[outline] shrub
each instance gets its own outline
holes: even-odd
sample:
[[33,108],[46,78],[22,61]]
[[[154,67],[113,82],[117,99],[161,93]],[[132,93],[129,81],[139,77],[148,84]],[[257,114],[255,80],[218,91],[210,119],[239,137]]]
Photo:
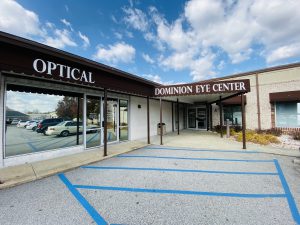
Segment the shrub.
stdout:
[[[217,125],[214,127],[214,131],[218,133],[221,133],[221,126],[219,125]],[[225,134],[226,134],[226,126],[222,126],[222,133]]]
[[[280,142],[276,136],[270,134],[258,133],[252,130],[247,130],[246,133],[246,141],[247,141],[259,144],[266,145],[272,143],[280,143]],[[240,142],[242,142],[242,132],[240,132],[236,134],[236,140]]]
[[283,131],[279,129],[273,128],[266,130],[265,133],[268,134],[279,137],[280,136],[283,134]]
[[282,131],[282,130],[274,128],[270,128],[272,129],[262,130],[256,130],[256,133],[261,134],[268,134],[279,137],[280,136],[281,136],[283,132]]
[[296,140],[300,140],[300,131],[296,131],[291,134],[293,139]]

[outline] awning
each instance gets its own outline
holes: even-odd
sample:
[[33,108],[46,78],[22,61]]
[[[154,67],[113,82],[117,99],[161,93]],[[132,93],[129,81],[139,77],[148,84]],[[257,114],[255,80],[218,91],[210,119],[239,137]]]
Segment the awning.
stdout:
[[270,103],[275,102],[285,102],[300,101],[300,91],[290,91],[288,92],[282,92],[270,93],[269,95]]

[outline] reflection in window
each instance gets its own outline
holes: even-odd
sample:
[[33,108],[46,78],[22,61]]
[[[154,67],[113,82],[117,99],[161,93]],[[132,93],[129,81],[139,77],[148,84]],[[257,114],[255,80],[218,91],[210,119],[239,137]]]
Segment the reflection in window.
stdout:
[[82,144],[82,133],[83,129],[82,122],[82,99],[79,97],[70,96],[59,91],[59,95],[49,90],[40,89],[38,92],[36,88],[31,93],[29,87],[26,88],[13,85],[8,85],[6,95],[6,124],[5,155],[6,157],[15,155],[26,154],[48,150],[64,148]]
[[120,100],[119,103],[119,122],[120,120],[119,129],[119,140],[122,141],[128,140],[128,101],[126,100]]
[[101,145],[101,106],[100,101],[101,103],[100,97],[91,96],[87,96],[86,123],[86,147],[89,148],[99,146]]
[[286,102],[282,103],[276,103],[276,127],[284,127],[291,128],[300,127],[300,103],[294,102]]
[[225,125],[227,119],[229,119],[230,124],[235,125],[241,125],[242,116],[241,111],[241,106],[237,105],[233,105],[229,106],[223,106],[224,118]]
[[117,99],[108,99],[107,102],[107,141],[109,142],[116,141],[117,139],[117,117],[118,103]]

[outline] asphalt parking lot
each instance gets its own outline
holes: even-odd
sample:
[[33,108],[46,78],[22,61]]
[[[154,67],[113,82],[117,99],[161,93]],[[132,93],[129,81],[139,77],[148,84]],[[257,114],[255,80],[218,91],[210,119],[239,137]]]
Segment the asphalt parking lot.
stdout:
[[140,225],[145,224],[220,224],[299,224],[300,190],[299,186],[300,170],[299,166],[292,164],[292,158],[260,153],[253,151],[215,150],[151,146],[138,150],[55,176],[9,189],[0,191],[1,224],[30,224],[109,224],[113,225],[128,224]]

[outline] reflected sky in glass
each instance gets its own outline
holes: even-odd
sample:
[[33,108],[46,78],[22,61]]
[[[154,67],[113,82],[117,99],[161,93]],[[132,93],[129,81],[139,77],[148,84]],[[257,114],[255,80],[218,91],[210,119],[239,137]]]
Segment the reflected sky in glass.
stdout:
[[19,92],[11,91],[7,91],[6,105],[9,109],[17,111],[24,113],[32,112],[41,113],[54,112],[57,106],[57,103],[63,99],[63,96],[53,95],[43,94],[31,93]]

